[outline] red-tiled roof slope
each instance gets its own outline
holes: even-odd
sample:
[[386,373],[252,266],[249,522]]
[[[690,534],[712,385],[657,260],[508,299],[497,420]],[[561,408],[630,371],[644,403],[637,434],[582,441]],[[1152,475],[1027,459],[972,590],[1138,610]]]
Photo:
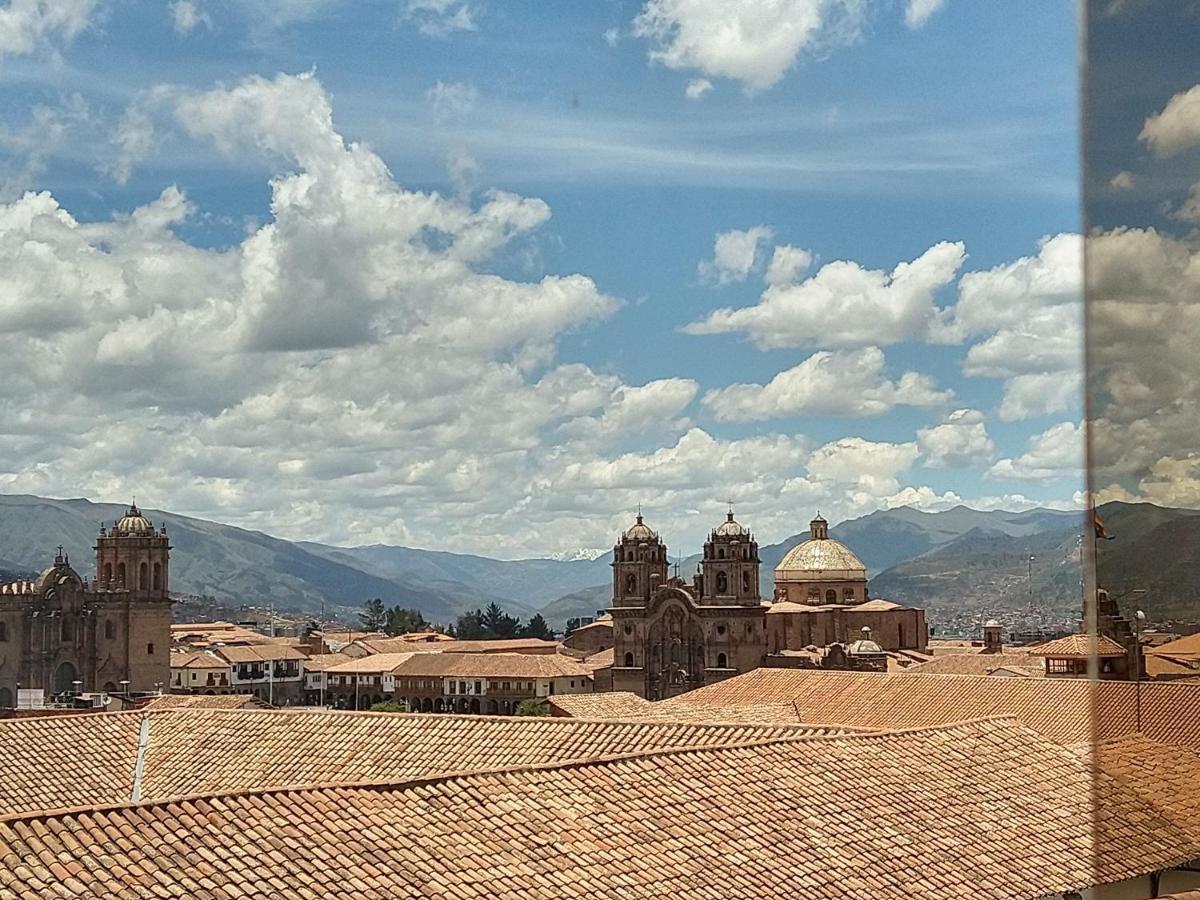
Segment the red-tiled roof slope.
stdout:
[[750,705],[793,703],[799,722],[854,726],[876,729],[924,727],[980,716],[1013,716],[1053,740],[1067,744],[1118,737],[1138,731],[1139,707],[1141,731],[1149,738],[1200,749],[1200,684],[1163,682],[1090,681],[1082,678],[1010,678],[964,675],[885,674],[761,668],[655,704],[665,712],[675,707]]
[[668,748],[717,745],[830,731],[799,726],[602,722],[544,718],[398,714],[360,712],[185,709],[1,721],[0,725],[0,813],[128,801],[131,796],[141,721],[148,721],[140,794],[143,800],[299,784],[406,780],[440,773],[548,763]]
[[0,822],[0,898],[94,898],[295,896],[340,898],[427,897],[582,900],[636,900],[806,897],[815,900],[994,900],[1055,895],[1168,867],[1200,854],[1194,824],[1172,822],[1116,785],[1100,818],[1102,854],[1094,851],[1090,768],[1079,756],[1012,721],[989,721],[883,735],[776,741],[712,749],[658,752],[602,761],[469,774],[392,786],[322,787],[227,795],[142,806],[16,818]]
[[159,696],[140,708],[144,710],[189,709],[272,709],[272,705],[251,694],[197,695],[168,695]]

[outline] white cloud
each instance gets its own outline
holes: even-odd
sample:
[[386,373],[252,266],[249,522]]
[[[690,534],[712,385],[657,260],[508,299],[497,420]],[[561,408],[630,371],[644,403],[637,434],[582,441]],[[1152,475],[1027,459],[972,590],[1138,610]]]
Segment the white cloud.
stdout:
[[1188,90],[1175,94],[1161,111],[1147,118],[1139,136],[1158,157],[1172,157],[1200,144],[1200,84]]
[[605,30],[602,34],[602,38],[609,47],[615,47],[620,39],[620,33],[618,28],[614,27]]
[[757,305],[738,309],[718,309],[704,319],[685,326],[684,331],[690,334],[745,332],[755,344],[764,349],[815,346],[842,348],[886,345],[928,337],[938,315],[934,294],[953,280],[966,255],[963,243],[937,243],[914,261],[900,263],[890,272],[866,269],[850,260],[826,263],[812,277],[795,284],[769,284]]
[[45,46],[56,38],[68,43],[90,25],[101,6],[101,0],[12,0],[0,9],[0,56],[29,54]]
[[889,380],[884,372],[885,360],[883,351],[870,346],[860,351],[817,352],[796,366],[778,374],[766,385],[738,384],[705,393],[703,401],[718,421],[753,421],[800,415],[874,416],[882,414],[899,405],[928,407],[944,404],[952,398],[952,391],[938,391],[932,377],[908,371],[896,381]]
[[802,51],[814,52],[858,39],[866,5],[860,0],[779,0],[766,4],[753,0],[648,0],[633,23],[633,33],[652,42],[651,59],[675,70],[695,70],[706,76],[731,78],[741,82],[748,93],[759,92],[777,83],[796,63]]
[[945,336],[956,338],[981,338],[969,348],[963,366],[966,375],[1005,379],[1005,393],[999,411],[1001,419],[1012,420],[1077,409],[1081,401],[1082,349],[1082,240],[1078,235],[1064,234],[1042,239],[1038,254],[985,270],[963,274],[959,284],[959,298],[948,323],[942,323]]
[[407,0],[406,9],[408,18],[416,23],[419,31],[427,36],[444,38],[457,31],[477,31],[477,8],[463,0]]
[[473,109],[478,99],[478,90],[473,84],[462,82],[443,82],[439,80],[426,93],[426,98],[430,105],[434,119],[437,123],[443,123],[452,119],[463,117]]
[[0,160],[0,200],[16,197],[28,189],[43,171],[47,162],[64,144],[68,135],[75,127],[88,120],[89,110],[81,95],[75,94],[56,107],[38,103],[31,109],[29,122],[25,126],[0,129],[0,151],[4,152]]
[[944,6],[944,0],[907,0],[905,12],[905,24],[911,29],[920,28],[934,14]]
[[1084,428],[1080,423],[1062,422],[1051,427],[1030,439],[1027,451],[1019,457],[998,460],[988,472],[989,477],[1035,481],[1042,481],[1066,477],[1082,477],[1085,461],[1085,445]]
[[802,248],[786,245],[776,245],[774,249],[765,277],[766,283],[770,285],[782,285],[791,283],[812,264],[813,258],[810,252]]
[[685,95],[687,99],[696,100],[701,98],[713,88],[712,82],[707,79],[701,78],[689,80],[685,89]]
[[206,11],[202,10],[191,0],[175,0],[168,6],[171,13],[173,28],[178,34],[187,35],[201,26],[211,30],[213,26],[212,20]]
[[917,444],[927,468],[964,468],[988,462],[994,456],[995,446],[987,431],[983,413],[973,409],[960,409],[951,413],[938,425],[917,430]]
[[1116,190],[1131,190],[1135,184],[1135,177],[1130,171],[1122,170],[1113,176],[1109,182],[1110,187]]
[[1188,196],[1180,206],[1171,213],[1171,217],[1179,221],[1195,223],[1200,222],[1200,181],[1191,186]]
[[159,137],[151,111],[155,104],[166,99],[165,92],[152,90],[138,97],[125,110],[112,138],[112,143],[116,148],[116,156],[105,169],[118,184],[126,184],[138,164],[151,156],[158,147]]
[[893,493],[899,490],[898,476],[913,465],[920,452],[915,442],[904,443],[872,442],[859,437],[847,437],[826,444],[814,450],[810,456],[807,465],[808,474],[816,479],[854,485],[860,490],[875,496]]
[[724,285],[732,282],[745,280],[761,259],[761,245],[773,236],[774,230],[764,224],[744,230],[735,230],[719,233],[715,238],[713,259],[700,262],[698,272],[701,279],[712,284]]

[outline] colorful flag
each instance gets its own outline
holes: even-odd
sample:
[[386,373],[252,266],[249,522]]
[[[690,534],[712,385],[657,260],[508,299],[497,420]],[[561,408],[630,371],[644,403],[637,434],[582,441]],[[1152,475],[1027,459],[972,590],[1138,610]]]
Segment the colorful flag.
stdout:
[[1095,532],[1096,539],[1111,540],[1115,537],[1108,534],[1098,511],[1094,507],[1093,512],[1093,521]]

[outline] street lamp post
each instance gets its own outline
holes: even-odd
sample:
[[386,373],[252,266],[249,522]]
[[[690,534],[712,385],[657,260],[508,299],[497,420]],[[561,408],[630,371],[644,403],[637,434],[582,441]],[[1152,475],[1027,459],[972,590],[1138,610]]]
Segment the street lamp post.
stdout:
[[1140,690],[1142,663],[1142,627],[1147,618],[1145,612],[1139,609],[1135,614],[1135,667],[1134,671],[1135,691],[1135,725],[1137,733],[1141,733],[1140,699]]

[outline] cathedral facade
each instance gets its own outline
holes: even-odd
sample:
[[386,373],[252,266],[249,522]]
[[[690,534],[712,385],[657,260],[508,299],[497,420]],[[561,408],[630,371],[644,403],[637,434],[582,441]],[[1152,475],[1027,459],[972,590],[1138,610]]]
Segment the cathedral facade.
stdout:
[[38,689],[48,696],[76,691],[150,691],[169,682],[171,603],[168,593],[170,545],[164,528],[157,528],[134,505],[109,529],[101,526],[95,545],[96,577],[90,584],[73,569],[61,546],[52,564],[35,579],[0,586],[0,709],[14,706],[20,689]]
[[668,574],[667,546],[638,514],[635,523],[622,534],[613,551],[613,626],[614,644],[613,691],[630,691],[649,699],[661,699],[760,667],[765,651],[765,608],[760,598],[758,545],[750,531],[735,521],[732,510],[725,521],[710,533],[699,569],[691,582]]

